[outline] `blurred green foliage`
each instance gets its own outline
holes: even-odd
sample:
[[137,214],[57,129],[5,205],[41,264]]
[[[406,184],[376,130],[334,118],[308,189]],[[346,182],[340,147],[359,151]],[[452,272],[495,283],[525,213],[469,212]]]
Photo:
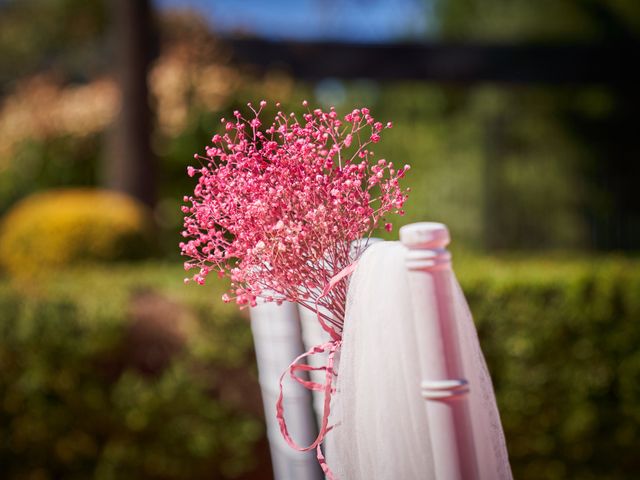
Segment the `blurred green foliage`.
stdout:
[[497,261],[487,260],[467,262],[459,276],[477,323],[483,349],[492,373],[515,479],[633,479],[640,469],[637,452],[640,435],[640,357],[637,346],[640,342],[640,263],[622,258],[617,260],[592,259],[588,261],[561,262],[557,260]]
[[[301,111],[301,101],[306,98],[313,104],[334,104],[341,113],[366,104],[380,120],[393,120],[395,127],[376,148],[377,154],[399,164],[410,163],[413,168],[406,182],[413,189],[404,219],[389,219],[396,224],[428,219],[447,222],[456,241],[476,250],[637,250],[640,240],[640,197],[636,195],[640,148],[635,136],[638,90],[618,85],[439,85],[422,82],[379,83],[366,80],[344,82],[336,78],[305,84],[275,69],[257,77],[229,61],[229,51],[198,17],[164,12],[159,23],[162,49],[149,77],[156,122],[152,143],[158,163],[157,182],[158,202],[154,211],[164,252],[174,255],[177,235],[181,227],[179,208],[182,196],[193,190],[194,182],[183,173],[194,152],[202,152],[212,134],[221,127],[218,120],[237,108],[245,110],[247,101],[282,101],[285,109]],[[101,184],[109,156],[105,144],[114,113],[107,107],[118,102],[96,79],[83,85],[70,67],[59,66],[60,73],[42,82],[56,84],[55,93],[48,96],[36,89],[20,88],[30,83],[24,78],[4,95],[5,105],[23,105],[7,112],[0,130],[9,139],[0,146],[0,214],[21,197],[43,188]],[[640,9],[634,0],[580,0],[544,1],[544,8],[527,1],[486,0],[442,0],[434,11],[439,36],[446,39],[524,41],[634,41],[640,28]],[[73,35],[80,39],[104,40],[106,14],[104,2],[80,7],[77,0],[29,0],[25,2],[8,1],[3,7],[7,19],[16,18],[16,25],[28,24],[29,12],[41,7],[64,25],[79,15],[87,25]],[[58,25],[40,32],[54,44],[65,35]],[[58,48],[63,52],[80,53],[80,40]],[[74,91],[85,88],[88,100],[74,101]],[[39,119],[35,112],[56,112]]]
[[[204,478],[204,474],[231,476],[250,466],[252,451],[260,435],[260,408],[249,327],[234,308],[216,299],[224,287],[178,286],[181,278],[179,267],[145,263],[138,267],[126,266],[68,272],[35,287],[0,282],[0,362],[3,372],[0,383],[0,462],[13,479],[41,472],[41,478]],[[640,358],[636,347],[640,342],[640,266],[638,261],[621,258],[582,260],[534,259],[485,259],[463,256],[456,259],[457,272],[472,309],[493,378],[515,478],[524,479],[629,479],[640,467],[636,449],[640,431]],[[143,302],[149,301],[164,320],[141,313],[152,308]],[[233,378],[246,377],[247,384],[237,383]],[[171,342],[157,332],[168,332]],[[149,321],[152,328],[142,328]]]
[[436,23],[439,34],[446,38],[472,40],[527,41],[573,41],[622,39],[636,37],[640,29],[640,8],[636,0],[538,0],[534,2],[526,0],[435,0]]
[[[590,128],[588,132],[596,131],[616,107],[616,100],[606,89],[597,87],[567,88],[518,87],[509,89],[487,86],[474,88],[444,87],[416,82],[402,82],[380,85],[370,82],[345,82],[343,98],[326,98],[343,113],[366,104],[380,121],[393,120],[394,127],[375,148],[377,155],[400,165],[408,163],[413,166],[404,183],[412,189],[404,218],[389,218],[396,225],[428,219],[447,223],[456,241],[476,250],[517,249],[535,250],[608,248],[607,236],[620,235],[633,244],[635,237],[612,222],[626,210],[620,202],[628,197],[626,190],[612,191],[599,183],[604,176],[597,166],[602,152],[586,146],[577,132],[564,120],[577,117]],[[202,153],[210,138],[220,127],[219,119],[237,108],[243,110],[247,100],[281,100],[288,111],[300,111],[302,98],[319,105],[318,97],[324,97],[319,86],[314,92],[311,85],[298,84],[283,98],[273,98],[259,87],[243,88],[229,97],[219,111],[208,111],[199,105],[192,105],[184,128],[174,136],[156,134],[155,144],[159,165],[159,201],[154,213],[162,232],[161,239],[165,252],[173,254],[182,222],[179,208],[182,196],[194,190],[194,181],[184,173],[195,152]],[[60,139],[34,140],[20,148],[5,170],[0,169],[0,212],[17,199],[37,189],[63,185],[94,185],[98,183],[97,166],[101,144],[94,135],[77,142]],[[632,178],[619,168],[619,176]]]
[[98,182],[98,159],[101,146],[101,140],[97,134],[83,138],[67,136],[43,140],[35,138],[22,142],[16,152],[10,156],[0,159],[0,163],[4,163],[0,169],[0,212],[4,212],[15,202],[29,194],[46,189],[68,186],[95,186]]
[[595,87],[572,88],[480,86],[475,88],[445,87],[416,82],[404,82],[378,86],[353,83],[348,85],[346,98],[339,110],[348,111],[352,106],[369,105],[374,115],[382,121],[393,120],[394,128],[384,133],[383,139],[375,148],[376,154],[399,165],[406,163],[413,165],[404,183],[413,189],[406,204],[406,217],[393,221],[399,225],[427,219],[444,222],[448,225],[456,242],[472,249],[490,251],[510,249],[523,250],[591,249],[601,247],[601,230],[594,223],[599,212],[612,216],[613,193],[597,185],[594,173],[588,169],[598,156],[587,149],[580,137],[565,120],[573,116],[595,124],[611,113],[614,101],[607,89]]
[[[640,227],[636,212],[640,207],[634,184],[638,146],[632,134],[632,103],[606,87],[480,86],[474,87],[442,86],[417,82],[376,83],[371,81],[333,82],[333,90],[324,83],[305,84],[283,77],[276,81],[266,77],[263,83],[245,79],[226,94],[216,109],[209,109],[186,94],[176,110],[185,114],[184,124],[169,133],[160,129],[154,135],[153,144],[159,164],[158,179],[159,200],[153,215],[160,228],[159,238],[165,253],[175,255],[175,245],[182,222],[179,210],[182,196],[193,190],[194,182],[184,173],[195,152],[202,152],[212,134],[220,128],[219,118],[238,108],[244,111],[247,100],[281,100],[286,110],[301,111],[301,100],[306,98],[313,104],[334,104],[341,113],[366,104],[379,120],[393,120],[394,126],[375,148],[378,155],[401,165],[408,162],[413,168],[405,181],[412,189],[405,218],[389,218],[395,225],[428,219],[447,222],[457,242],[475,250],[637,249]],[[100,184],[99,160],[102,156],[106,113],[93,106],[91,129],[72,124],[69,132],[16,141],[11,153],[0,154],[0,214],[21,197],[43,188]],[[86,95],[105,96],[110,92],[96,83],[87,85]],[[185,75],[191,67],[170,67],[167,77]],[[173,91],[165,86],[158,91],[159,99]],[[76,90],[63,87],[53,99]],[[171,117],[172,107],[165,107],[162,116]],[[69,105],[61,111],[74,110]]]
[[62,72],[69,73],[76,78],[87,78],[98,71],[103,70],[107,62],[104,54],[106,47],[105,35],[108,23],[108,3],[101,0],[5,0],[0,3],[0,59],[3,67],[0,71],[0,92],[22,77],[49,68]]
[[[257,382],[254,372],[250,331],[236,310],[210,298],[213,291],[182,286],[179,268],[144,266],[68,272],[34,286],[0,282],[0,462],[3,478],[76,479],[176,479],[233,478],[255,464],[254,445],[263,435],[257,408],[244,407],[238,398],[256,396]],[[242,383],[232,381],[234,376],[245,378],[255,394],[251,395]]]
[[10,273],[32,275],[43,270],[52,269],[89,262],[106,262],[128,259],[147,258],[155,252],[153,225],[150,213],[144,205],[122,193],[98,189],[68,188],[41,192],[21,200],[3,217],[0,226],[0,265]]

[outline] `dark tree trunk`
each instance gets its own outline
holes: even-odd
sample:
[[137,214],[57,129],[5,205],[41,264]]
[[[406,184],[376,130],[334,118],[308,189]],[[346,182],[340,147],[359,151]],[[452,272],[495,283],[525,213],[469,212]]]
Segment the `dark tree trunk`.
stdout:
[[155,52],[156,35],[153,26],[151,7],[149,0],[111,0],[113,17],[114,33],[113,43],[114,51],[114,70],[121,94],[121,108],[112,132],[109,156],[105,166],[106,182],[108,187],[130,194],[150,206],[155,203],[156,163],[150,147],[150,138],[152,126],[147,79],[149,67]]

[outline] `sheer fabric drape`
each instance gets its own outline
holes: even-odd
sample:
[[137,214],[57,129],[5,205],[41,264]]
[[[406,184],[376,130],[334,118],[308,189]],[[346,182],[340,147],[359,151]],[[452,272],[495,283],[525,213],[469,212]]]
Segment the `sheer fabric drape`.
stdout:
[[[327,438],[327,461],[339,480],[354,480],[435,479],[425,402],[420,393],[421,376],[417,359],[417,346],[420,339],[416,337],[405,261],[406,249],[398,242],[384,242],[372,246],[362,256],[350,282],[337,385],[331,420],[336,426]],[[479,345],[475,327],[463,294],[452,271],[451,280],[454,288],[455,318],[459,335],[465,375],[470,384],[469,405],[481,480],[499,480],[512,478],[501,424],[489,373]]]

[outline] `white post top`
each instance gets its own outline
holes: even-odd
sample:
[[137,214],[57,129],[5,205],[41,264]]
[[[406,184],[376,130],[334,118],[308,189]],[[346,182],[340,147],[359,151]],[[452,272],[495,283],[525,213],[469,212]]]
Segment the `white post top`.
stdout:
[[400,228],[399,233],[399,237],[402,243],[409,249],[432,249],[445,248],[450,242],[450,237],[448,229],[445,224],[434,222],[419,222],[406,225]]

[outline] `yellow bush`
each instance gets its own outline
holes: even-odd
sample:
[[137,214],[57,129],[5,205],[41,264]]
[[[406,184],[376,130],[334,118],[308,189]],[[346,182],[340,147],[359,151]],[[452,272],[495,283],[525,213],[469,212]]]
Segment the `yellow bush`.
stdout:
[[85,262],[106,261],[140,258],[149,255],[152,243],[152,224],[148,210],[136,200],[118,192],[94,189],[61,189],[35,194],[16,204],[3,218],[0,225],[0,265],[11,274],[25,273],[30,274]]

